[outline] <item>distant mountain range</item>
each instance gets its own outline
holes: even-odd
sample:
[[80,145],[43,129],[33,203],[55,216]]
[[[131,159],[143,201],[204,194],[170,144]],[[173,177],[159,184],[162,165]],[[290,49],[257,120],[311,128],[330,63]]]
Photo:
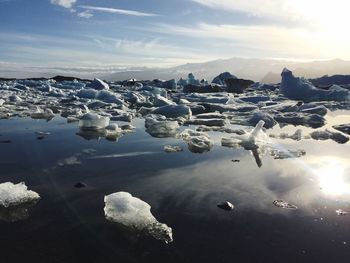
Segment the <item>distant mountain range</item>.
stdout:
[[196,77],[200,79],[204,78],[210,81],[219,74],[227,71],[240,78],[249,79],[266,83],[279,83],[281,79],[280,74],[284,67],[290,68],[296,76],[302,76],[308,78],[315,78],[327,75],[333,75],[337,74],[350,75],[350,61],[341,60],[339,59],[323,61],[303,62],[296,62],[284,60],[260,59],[230,58],[232,59],[223,59],[200,63],[189,63],[184,65],[168,68],[152,68],[126,71],[102,75],[101,77],[107,80],[123,80],[131,78],[135,78],[139,80],[156,79],[156,78],[168,80],[173,78],[177,79],[181,78],[186,78],[188,73],[193,73]]
[[166,68],[152,68],[142,67],[126,68],[128,67],[114,68],[109,67],[101,68],[96,67],[90,68],[58,68],[54,67],[14,68],[10,68],[0,64],[0,77],[7,78],[23,78],[44,77],[49,78],[58,75],[88,79],[92,79],[96,77],[110,81],[119,81],[134,78],[138,80],[146,80],[161,79],[166,80],[173,79],[187,78],[188,73],[193,73],[197,79],[206,79],[211,82],[213,78],[223,72],[229,72],[239,78],[248,79],[265,83],[279,83],[281,79],[280,74],[285,66],[293,71],[294,75],[309,78],[318,78],[327,75],[350,75],[350,61],[337,59],[324,61],[302,62],[298,62],[285,60],[263,59],[234,58],[222,59],[200,63],[190,63],[178,66]]

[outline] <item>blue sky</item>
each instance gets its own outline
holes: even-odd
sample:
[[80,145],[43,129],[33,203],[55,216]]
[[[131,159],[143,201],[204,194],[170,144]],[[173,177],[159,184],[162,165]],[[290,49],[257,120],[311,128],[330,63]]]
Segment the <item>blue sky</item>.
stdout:
[[347,30],[350,21],[347,14],[350,4],[345,0],[196,0],[32,0],[0,0],[0,67],[17,68],[67,68],[102,70],[107,70],[115,68],[153,66],[160,67],[176,65],[192,62],[201,62],[220,58],[241,57],[268,58],[281,58],[302,60],[339,58],[350,59],[348,48],[350,41]]

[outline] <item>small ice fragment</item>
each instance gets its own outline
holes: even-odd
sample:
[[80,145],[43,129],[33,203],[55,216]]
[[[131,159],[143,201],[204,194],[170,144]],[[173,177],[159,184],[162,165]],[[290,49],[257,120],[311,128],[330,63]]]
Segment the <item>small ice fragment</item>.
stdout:
[[36,133],[35,131],[36,135],[41,136],[49,136],[50,134],[50,132],[37,131]]
[[150,210],[151,206],[147,203],[138,198],[134,197],[129,193],[125,192],[117,192],[104,197],[105,205],[104,209],[105,215],[107,220],[115,222],[127,227],[133,230],[147,233],[148,234],[159,240],[163,240],[167,243],[173,242],[172,233],[172,229],[165,224],[159,223],[155,217],[152,214]]
[[164,151],[168,153],[180,152],[183,151],[182,147],[178,146],[175,146],[167,145],[165,146],[164,147]]
[[336,214],[339,216],[344,216],[348,215],[348,212],[341,210],[343,209],[338,209],[337,211],[336,209]]
[[305,150],[282,150],[273,149],[270,153],[273,158],[274,156],[274,159],[284,159],[295,158],[299,158],[305,155],[307,155],[306,154]]
[[218,202],[217,207],[218,207],[224,210],[228,211],[232,211],[234,209],[234,205],[231,203],[227,201],[219,203]]
[[60,161],[58,161],[58,166],[62,167],[66,165],[81,165],[81,161],[76,157],[78,156],[72,156],[70,157],[69,157]]
[[24,182],[18,183],[19,184],[14,184],[11,182],[8,182],[0,184],[0,206],[2,206],[6,208],[36,201],[40,198],[39,194],[33,191],[28,190],[28,189]]
[[290,204],[282,200],[275,200],[273,203],[275,206],[286,209],[297,209],[298,207],[292,204]]

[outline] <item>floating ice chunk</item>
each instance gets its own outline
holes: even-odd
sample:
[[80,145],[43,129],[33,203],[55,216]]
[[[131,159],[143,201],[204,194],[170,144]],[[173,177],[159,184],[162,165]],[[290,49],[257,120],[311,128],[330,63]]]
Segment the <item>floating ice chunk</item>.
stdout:
[[48,120],[52,119],[55,115],[52,110],[47,108],[48,109],[43,110],[38,107],[37,107],[36,111],[32,113],[30,114],[32,115],[30,115],[32,119],[44,119]]
[[90,83],[86,84],[86,88],[91,88],[97,90],[107,90],[109,89],[109,85],[103,81],[97,78],[96,78]]
[[129,124],[125,124],[127,125],[122,125],[120,128],[125,132],[132,132],[135,128],[135,127]]
[[114,141],[118,139],[118,138],[122,136],[122,129],[119,128],[117,124],[111,124],[105,127],[106,133],[105,137],[107,140],[111,140]]
[[111,221],[122,225],[131,229],[131,230],[143,232],[150,235],[159,240],[163,240],[167,243],[173,242],[172,233],[172,229],[165,224],[159,223],[155,217],[152,214],[150,210],[151,206],[147,203],[138,198],[134,197],[129,193],[125,192],[118,192],[105,196],[104,200],[105,204],[104,210],[106,219]]
[[253,126],[254,126],[261,120],[263,120],[265,123],[264,127],[268,129],[271,128],[277,124],[277,123],[271,115],[267,113],[262,112],[258,111],[260,112],[255,112],[252,117],[248,120],[248,123]]
[[97,130],[102,129],[109,125],[109,118],[107,117],[101,116],[95,113],[86,113],[80,118],[79,123],[79,128],[83,130]]
[[325,118],[321,116],[316,114],[300,113],[283,113],[285,114],[280,113],[282,114],[277,114],[273,117],[277,122],[282,123],[291,124],[296,126],[297,125],[301,125],[314,128],[318,128],[323,126],[327,123]]
[[78,98],[96,99],[97,97],[98,91],[93,89],[88,89],[84,88],[86,89],[82,89],[77,92],[76,96],[80,97]]
[[0,100],[0,106],[2,106],[5,102],[5,100],[1,99]]
[[306,154],[305,150],[282,150],[272,149],[270,153],[273,158],[274,156],[274,159],[285,159],[294,158],[298,158],[305,155]]
[[156,95],[153,99],[153,106],[158,107],[160,107],[168,105],[176,105],[176,103],[162,96],[158,95]]
[[175,136],[179,127],[179,126],[177,121],[158,121],[160,122],[156,122],[149,126],[146,131],[151,135],[154,137],[162,138]]
[[[302,138],[303,140],[302,131],[303,130],[299,129],[297,130],[296,130],[294,134],[290,135],[287,133],[281,133],[278,137],[278,138],[283,139],[291,139],[296,141],[300,141]],[[278,136],[271,134],[270,133],[270,137],[275,138]]]
[[249,141],[251,141],[253,143],[260,139],[264,139],[261,137],[266,137],[266,135],[263,131],[263,129],[265,122],[262,120],[260,120],[256,125],[256,126],[249,135],[248,140]]
[[81,116],[83,114],[82,109],[78,108],[70,108],[66,109],[61,112],[61,116],[67,118],[69,116],[78,117],[76,116]]
[[153,115],[147,115],[145,119],[145,124],[146,130],[151,136],[159,138],[171,137],[175,136],[179,127],[179,125],[177,121],[169,121],[165,120],[165,117],[162,118],[161,116]]
[[194,153],[203,153],[209,151],[213,147],[213,143],[211,140],[209,135],[203,132],[199,132],[188,129],[187,129],[178,135],[178,136],[187,142],[189,150]]
[[37,201],[40,197],[39,194],[33,191],[29,190],[28,189],[24,182],[18,183],[19,184],[14,184],[10,182],[8,182],[0,184],[0,206],[6,207],[5,208],[33,202]]
[[342,125],[337,125],[331,126],[335,129],[342,132],[347,134],[350,135],[350,124],[340,124]]
[[201,153],[209,151],[213,147],[213,143],[210,139],[210,137],[204,136],[194,136],[196,137],[191,137],[191,138],[188,142],[188,147],[191,152],[196,153]]
[[299,112],[313,114],[317,114],[323,116],[327,114],[327,109],[326,107],[322,105],[317,105],[313,104],[309,103],[311,104],[305,104],[300,106],[299,108]]
[[226,119],[226,116],[218,112],[214,112],[210,113],[204,113],[196,115],[196,118],[199,119]]
[[221,144],[223,147],[234,148],[235,148],[235,149],[240,147],[241,142],[242,141],[236,138],[222,138],[221,140]]
[[97,95],[96,99],[100,100],[107,103],[114,103],[119,105],[123,105],[124,103],[122,99],[120,98],[114,93],[110,91],[106,90],[102,90],[98,92]]
[[98,91],[93,89],[82,89],[78,91],[76,95],[77,96],[80,98],[92,99],[96,99],[107,103],[114,103],[120,105],[121,105],[124,103],[122,99],[120,98],[114,93],[108,90],[102,90]]
[[186,122],[186,124],[193,125],[199,125],[212,126],[221,127],[226,125],[226,120],[224,119],[191,119]]
[[182,117],[186,119],[190,119],[192,115],[192,111],[191,111],[190,107],[189,107],[185,105],[168,105],[166,106],[160,107],[152,111],[154,112],[151,113],[155,114],[159,114],[164,116],[168,118],[175,118]]
[[325,131],[315,131],[311,133],[310,134],[311,138],[315,140],[326,140],[330,139],[340,144],[343,144],[349,141],[349,137],[348,137],[343,134],[339,132],[333,132],[329,130],[326,129]]
[[280,89],[283,95],[290,99],[308,101],[340,101],[349,100],[350,96],[349,91],[339,86],[334,85],[328,90],[324,90],[316,88],[313,84],[305,79],[296,77],[293,76],[292,72],[285,68],[282,73],[282,80],[281,84]]
[[273,203],[275,206],[286,209],[297,209],[298,207],[292,204],[290,204],[282,200],[275,200]]
[[229,138],[222,138],[221,142],[223,147],[227,147],[236,148],[239,146],[243,147],[246,150],[256,150],[259,148],[258,144],[266,144],[268,138],[264,131],[263,132],[264,121],[260,120],[257,124],[255,128],[249,133],[243,134],[241,135],[237,134]]
[[180,152],[183,151],[182,147],[178,146],[175,146],[167,145],[165,146],[164,147],[164,151],[168,153]]

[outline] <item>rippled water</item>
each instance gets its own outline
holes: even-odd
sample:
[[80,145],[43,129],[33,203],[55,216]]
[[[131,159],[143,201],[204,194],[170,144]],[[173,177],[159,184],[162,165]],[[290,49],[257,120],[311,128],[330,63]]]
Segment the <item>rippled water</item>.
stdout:
[[[251,150],[223,148],[220,144],[220,139],[229,135],[215,132],[209,132],[216,143],[211,151],[203,154],[195,154],[188,151],[187,146],[182,140],[170,138],[163,139],[153,138],[144,131],[143,121],[136,119],[132,124],[137,127],[134,133],[126,134],[116,142],[105,140],[87,140],[77,134],[77,123],[66,124],[66,119],[56,117],[50,123],[40,120],[22,119],[0,120],[0,140],[11,140],[12,143],[0,144],[0,182],[26,182],[27,186],[41,195],[41,200],[30,207],[21,207],[16,211],[0,210],[0,240],[1,262],[167,262],[348,262],[350,257],[350,215],[339,216],[335,210],[350,211],[350,143],[341,145],[333,141],[304,140],[297,142],[290,140],[270,139],[281,149],[304,149],[307,155],[295,159],[276,160],[268,154],[260,156],[262,165],[259,169]],[[120,191],[126,191],[150,204],[154,217],[173,228],[174,242],[169,244],[131,232],[107,221],[104,216],[104,195]],[[349,112],[328,113],[328,125],[350,122]],[[164,153],[163,146],[170,145],[181,145],[185,151],[176,153]],[[276,200],[283,200],[299,208],[294,210],[277,207],[272,203]],[[227,200],[234,204],[234,210],[230,212],[218,208],[217,203]],[[286,126],[282,129],[276,128],[267,133],[294,132],[298,127]],[[52,134],[41,140],[37,140],[36,131],[46,131]],[[73,186],[78,182],[84,182],[88,187],[79,189]],[[306,133],[312,130],[303,128]]]

